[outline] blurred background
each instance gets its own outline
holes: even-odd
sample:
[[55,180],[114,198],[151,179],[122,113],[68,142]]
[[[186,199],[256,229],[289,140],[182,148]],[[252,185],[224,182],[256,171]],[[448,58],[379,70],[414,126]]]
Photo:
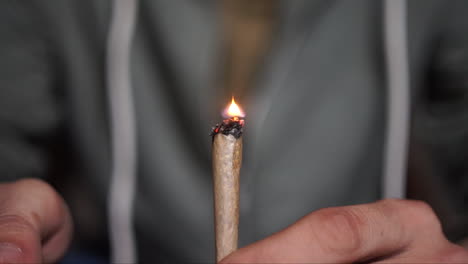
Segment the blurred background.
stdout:
[[[441,219],[446,234],[454,242],[468,237],[468,17],[468,0],[403,0],[404,8],[393,13],[386,9],[386,1],[364,0],[172,0],[127,0],[137,7],[129,48],[109,40],[113,13],[120,0],[0,0],[0,180],[5,182],[27,177],[39,177],[52,184],[63,196],[71,209],[75,224],[74,242],[62,263],[107,263],[110,259],[108,197],[113,165],[111,116],[116,109],[134,109],[130,115],[117,115],[117,120],[133,121],[136,148],[123,150],[136,155],[135,173],[126,176],[136,181],[132,216],[138,256],[141,262],[212,262],[214,258],[210,128],[222,120],[221,113],[233,96],[246,113],[244,153],[241,181],[240,246],[246,245],[280,230],[311,211],[325,207],[372,202],[383,197],[389,113],[396,110],[389,96],[391,89],[391,39],[404,36],[398,48],[408,64],[397,68],[397,81],[407,74],[408,113],[403,111],[402,120],[408,120],[408,130],[402,125],[403,137],[398,140],[404,147],[397,157],[402,159],[404,185],[400,186],[406,197],[428,201]],[[123,99],[124,105],[110,107],[115,83],[130,88],[131,97]],[[122,8],[114,29],[122,33],[132,9]],[[385,35],[394,23],[403,27],[403,35]],[[129,61],[119,60],[119,54],[128,54]],[[115,56],[116,65],[110,64],[109,56]]]

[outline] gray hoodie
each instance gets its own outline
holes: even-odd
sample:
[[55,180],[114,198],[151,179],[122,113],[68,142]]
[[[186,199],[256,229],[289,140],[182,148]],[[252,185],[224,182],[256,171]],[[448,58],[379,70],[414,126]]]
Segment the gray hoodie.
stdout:
[[[281,2],[281,20],[270,50],[253,89],[239,96],[247,114],[241,186],[240,246],[251,243],[285,227],[309,212],[324,207],[370,202],[380,198],[386,134],[388,64],[384,38],[383,3],[375,0],[294,0]],[[25,177],[42,177],[50,181],[63,193],[73,212],[76,225],[76,248],[93,251],[106,244],[106,208],[111,171],[109,111],[105,59],[111,2],[102,0],[47,0],[5,0],[0,2],[0,166],[2,181]],[[131,48],[129,67],[136,120],[137,177],[133,216],[139,259],[147,262],[168,261],[205,262],[214,260],[211,167],[209,130],[220,118],[220,107],[229,101],[216,86],[219,63],[219,27],[215,1],[187,0],[159,1],[141,0]],[[462,219],[466,219],[468,136],[468,1],[408,0],[407,29],[412,110],[409,185],[410,197],[427,199],[447,217],[448,230],[455,239],[467,233]]]

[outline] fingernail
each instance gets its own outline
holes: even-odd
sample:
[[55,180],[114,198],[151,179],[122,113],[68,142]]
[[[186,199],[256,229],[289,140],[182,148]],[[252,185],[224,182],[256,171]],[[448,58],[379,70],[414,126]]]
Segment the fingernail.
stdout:
[[11,243],[0,243],[0,263],[17,263],[21,261],[22,253],[22,249]]

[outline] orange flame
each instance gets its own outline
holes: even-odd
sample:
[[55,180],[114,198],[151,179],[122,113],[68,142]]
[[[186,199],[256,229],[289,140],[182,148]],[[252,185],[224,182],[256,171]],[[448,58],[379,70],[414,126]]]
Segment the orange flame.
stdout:
[[224,112],[226,117],[245,117],[245,113],[242,110],[236,103],[234,99],[234,97],[232,97],[231,103]]

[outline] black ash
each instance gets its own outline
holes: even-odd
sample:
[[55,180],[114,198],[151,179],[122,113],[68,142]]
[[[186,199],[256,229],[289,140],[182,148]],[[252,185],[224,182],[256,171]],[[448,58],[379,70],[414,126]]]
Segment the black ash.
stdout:
[[236,139],[241,137],[243,132],[244,120],[236,117],[233,118],[227,119],[225,119],[221,124],[217,124],[214,128],[213,126],[210,136],[214,137],[216,134],[221,133],[225,135],[233,135]]

